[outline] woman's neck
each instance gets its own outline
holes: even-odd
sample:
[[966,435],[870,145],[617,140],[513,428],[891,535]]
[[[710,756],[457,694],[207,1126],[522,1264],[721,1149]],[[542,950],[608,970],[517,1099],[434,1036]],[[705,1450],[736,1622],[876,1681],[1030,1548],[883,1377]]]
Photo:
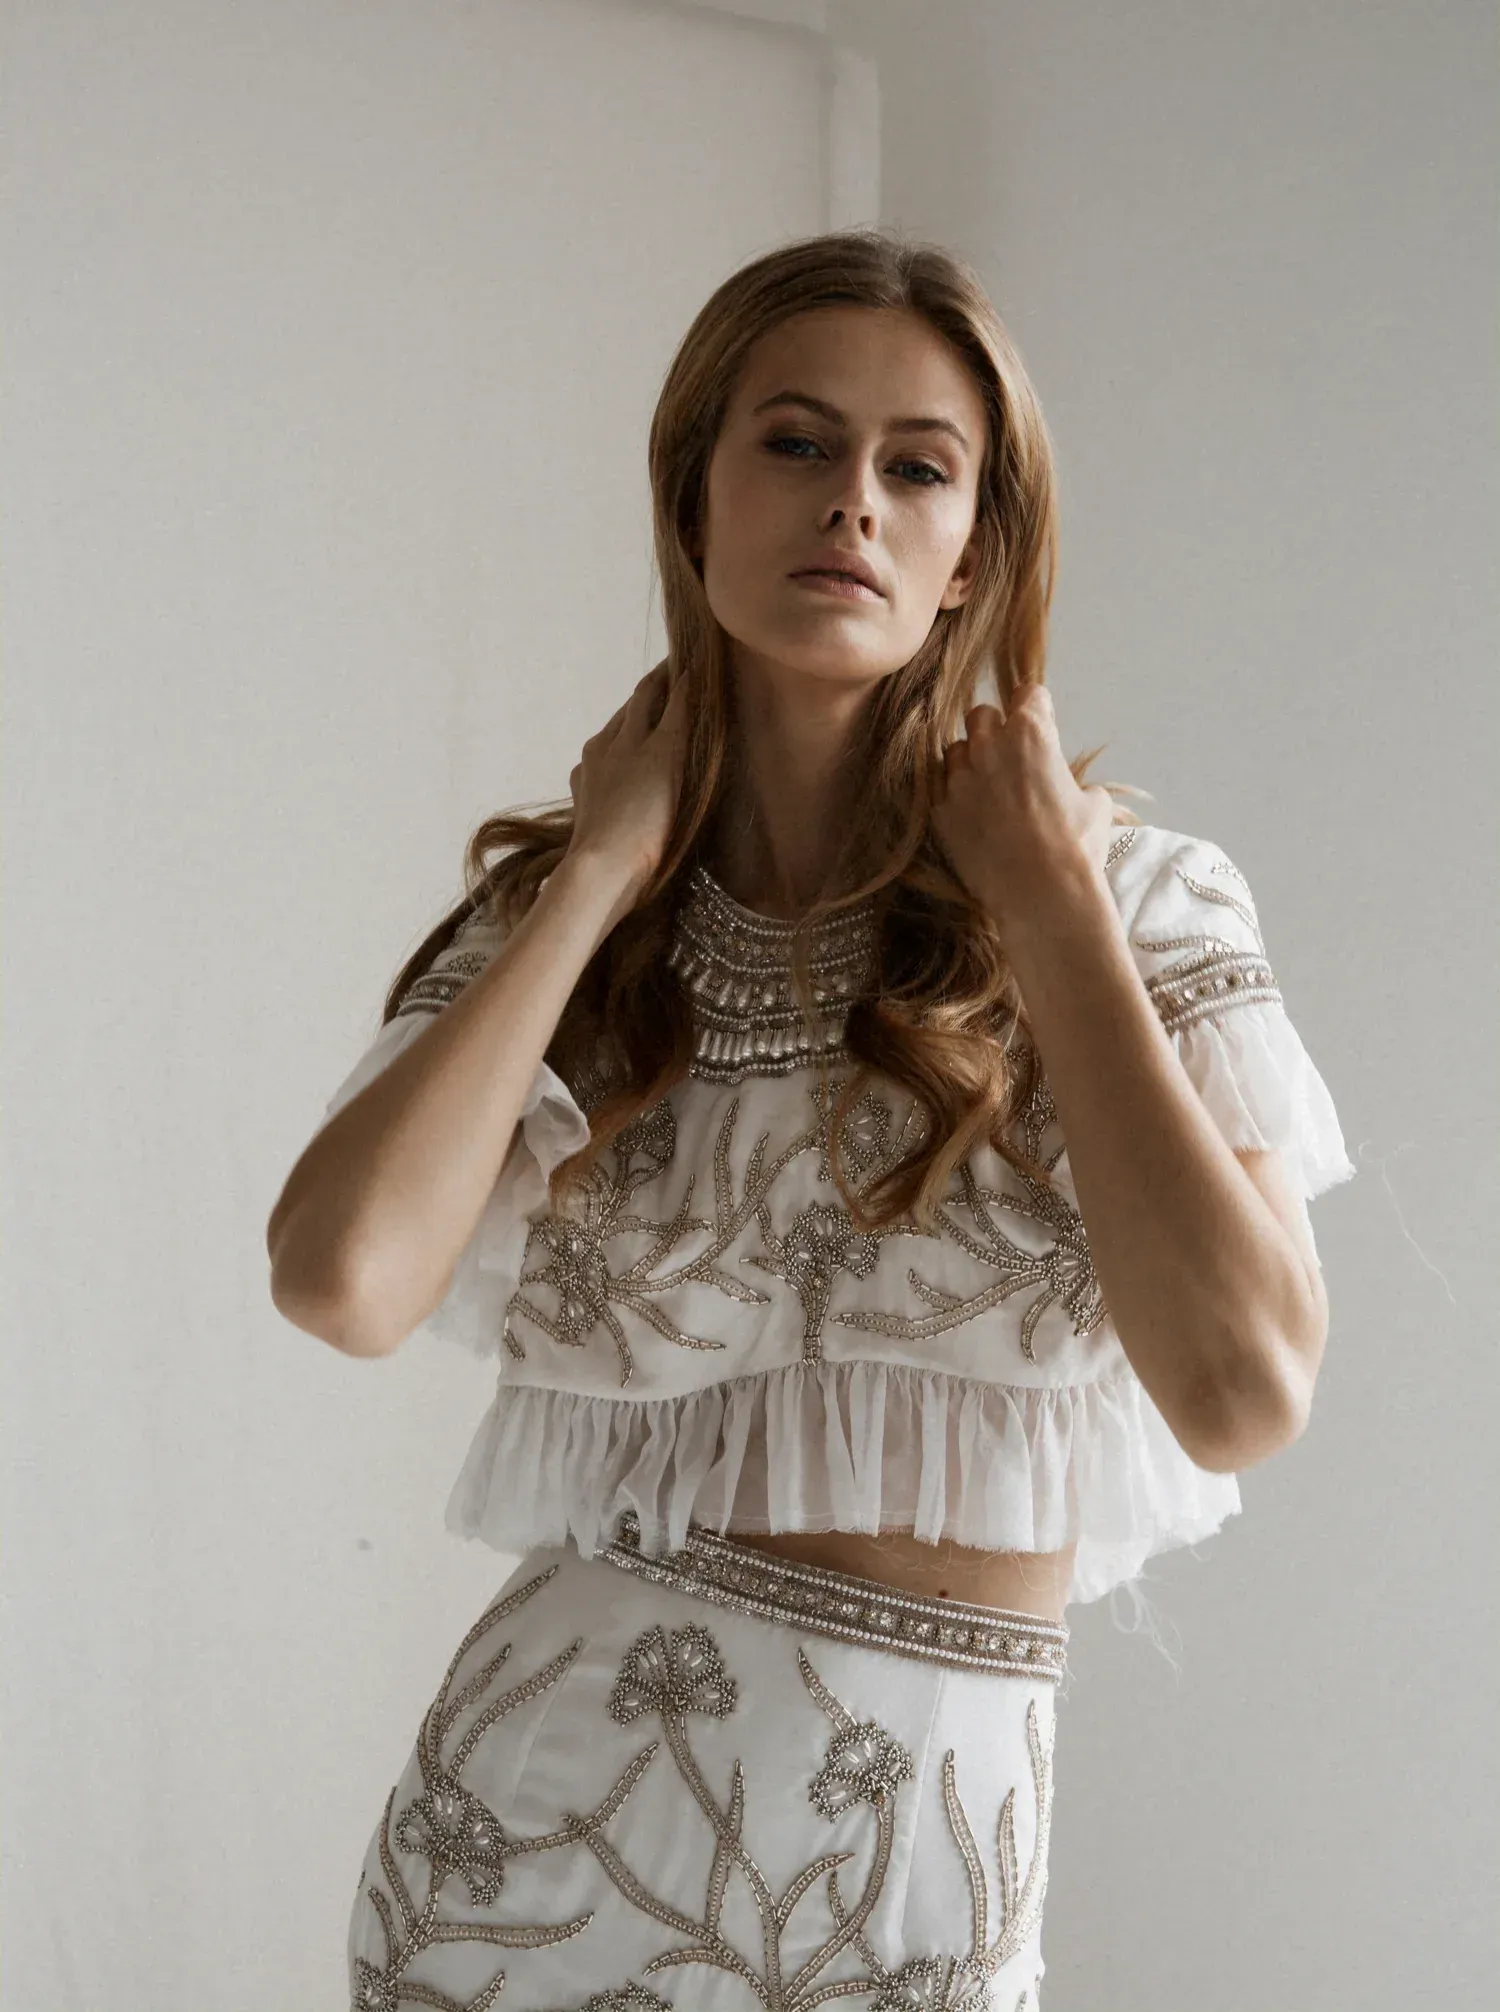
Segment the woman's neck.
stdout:
[[858,811],[860,783],[850,770],[849,753],[870,688],[839,685],[798,676],[793,683],[794,702],[783,683],[758,676],[736,679],[731,710],[732,755],[706,862],[717,881],[738,901],[765,914],[792,918],[809,908],[839,859]]

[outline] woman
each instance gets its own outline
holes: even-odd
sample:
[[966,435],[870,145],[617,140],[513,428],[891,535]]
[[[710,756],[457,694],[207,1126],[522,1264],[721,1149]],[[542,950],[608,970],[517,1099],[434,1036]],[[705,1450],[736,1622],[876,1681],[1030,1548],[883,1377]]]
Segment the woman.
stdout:
[[[651,428],[650,463],[669,653],[582,752],[566,809],[490,819],[469,843],[467,896],[396,977],[381,1030],[290,1175],[268,1229],[277,1306],[348,1354],[386,1355],[421,1325],[495,1360],[498,1390],[453,1493],[449,1523],[523,1559],[453,1655],[372,1838],[349,1928],[351,2005],[552,2008],[820,2006],[1036,2009],[1065,1605],[1132,1582],[1149,1555],[1205,1537],[1240,1506],[1234,1473],[1295,1438],[1306,1420],[1328,1318],[1306,1199],[1351,1172],[1327,1091],[1285,1013],[1245,880],[1214,842],[1142,823],[1063,757],[1043,673],[1055,540],[1054,461],[1033,390],[974,274],[941,250],[870,230],[791,243],[736,272],[701,310],[670,368]],[[1000,705],[975,704],[977,677],[992,664]]]

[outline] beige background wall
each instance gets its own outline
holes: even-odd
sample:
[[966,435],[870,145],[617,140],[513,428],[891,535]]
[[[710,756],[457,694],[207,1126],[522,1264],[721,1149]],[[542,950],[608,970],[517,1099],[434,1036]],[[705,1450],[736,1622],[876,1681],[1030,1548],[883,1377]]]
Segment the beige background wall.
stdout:
[[1480,6],[1061,4],[636,5],[634,0],[12,0],[5,17],[0,643],[3,654],[3,1563],[5,1598],[0,2000],[21,2012],[320,2012],[343,2001],[343,1931],[366,1840],[440,1664],[510,1562],[444,1536],[441,1504],[488,1391],[484,1368],[418,1342],[383,1365],[352,1364],[281,1322],[267,1299],[263,1223],[284,1171],[375,1024],[388,977],[457,889],[461,842],[488,809],[561,791],[578,747],[657,654],[643,448],[655,386],[686,320],[728,269],[785,236],[878,215],[949,242],[979,265],[1038,382],[1062,459],[1065,542],[1051,675],[1068,748],[1109,740],[1099,772],[1154,789],[1152,820],[1219,838],[1251,877],[1289,1005],[1333,1089],[1362,1178],[1314,1205],[1335,1318],[1316,1420],[1299,1446],[1244,1479],[1246,1514],[1210,1547],[1156,1566],[1147,1589],[1178,1669],[1098,1609],[1076,1610],[1046,1936],[1048,2012],[1474,2007],[1489,2001],[1494,1399],[1492,962],[1494,565],[1494,31]]

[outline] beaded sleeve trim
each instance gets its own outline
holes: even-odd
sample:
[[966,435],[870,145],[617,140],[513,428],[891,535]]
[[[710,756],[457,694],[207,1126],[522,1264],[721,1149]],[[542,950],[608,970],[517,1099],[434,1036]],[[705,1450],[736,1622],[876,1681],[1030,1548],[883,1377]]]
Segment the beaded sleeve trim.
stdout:
[[395,1017],[419,1013],[435,1014],[451,1004],[468,983],[480,974],[489,960],[487,952],[482,950],[462,950],[448,957],[439,967],[431,968],[416,979],[402,997]]
[[1266,952],[1249,886],[1242,872],[1219,848],[1209,870],[1237,883],[1239,894],[1209,883],[1177,865],[1174,876],[1193,896],[1227,910],[1239,918],[1251,939],[1250,947],[1211,932],[1188,932],[1166,937],[1135,936],[1135,946],[1155,955],[1179,951],[1188,953],[1145,979],[1147,990],[1168,1033],[1176,1032],[1232,1007],[1256,1004],[1283,1005],[1282,994]]
[[668,960],[691,996],[695,1028],[694,1077],[732,1084],[749,1075],[787,1075],[817,1057],[841,1050],[849,1006],[873,981],[878,956],[873,896],[815,925],[810,942],[810,972],[815,1010],[806,1017],[791,982],[791,946],[798,924],[761,915],[733,899],[700,864],[690,873],[688,895],[677,917]]
[[[1173,1033],[1235,1005],[1282,1003],[1282,995],[1266,957],[1209,939],[1179,939],[1196,945],[1195,951],[1163,972],[1147,977],[1146,986],[1166,1031]],[[1141,945],[1154,951],[1164,946],[1159,942],[1149,942]]]
[[899,1591],[860,1577],[773,1556],[692,1525],[684,1546],[653,1557],[640,1551],[639,1521],[628,1511],[621,1518],[614,1541],[594,1554],[650,1580],[766,1619],[792,1623],[805,1630],[951,1666],[1060,1679],[1064,1671],[1068,1627],[1025,1613]]

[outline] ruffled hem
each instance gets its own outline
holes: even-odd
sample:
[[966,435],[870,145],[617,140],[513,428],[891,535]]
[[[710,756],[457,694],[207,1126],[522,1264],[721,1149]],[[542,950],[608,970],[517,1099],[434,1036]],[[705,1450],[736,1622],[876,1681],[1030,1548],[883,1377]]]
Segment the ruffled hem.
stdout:
[[690,1522],[751,1532],[900,1529],[985,1550],[1047,1552],[1078,1542],[1069,1599],[1090,1602],[1137,1575],[1148,1557],[1210,1537],[1241,1505],[1236,1477],[1194,1466],[1130,1368],[1090,1384],[1051,1389],[983,1384],[935,1371],[864,1361],[822,1362],[739,1377],[681,1397],[628,1401],[538,1387],[502,1384],[478,1430],[446,1506],[448,1530],[512,1553],[572,1538],[586,1556],[609,1540],[620,1512],[634,1509],[649,1553],[681,1545]]
[[1287,1013],[1279,1004],[1269,1003],[1240,1005],[1216,1018],[1202,1018],[1170,1033],[1174,1046],[1216,1125],[1234,1150],[1280,1150],[1292,1185],[1304,1202],[1352,1176],[1358,1171],[1349,1159],[1332,1097]]

